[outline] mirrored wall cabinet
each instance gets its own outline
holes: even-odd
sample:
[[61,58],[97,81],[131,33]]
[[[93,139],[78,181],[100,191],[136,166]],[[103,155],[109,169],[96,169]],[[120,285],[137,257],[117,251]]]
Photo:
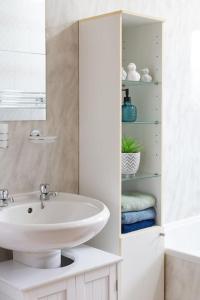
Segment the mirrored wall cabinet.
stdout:
[[31,120],[46,120],[46,61],[45,38],[45,0],[14,0],[1,1],[0,20],[1,18],[0,29],[0,111],[0,121]]
[[[108,226],[92,242],[93,246],[121,255],[123,259],[120,275],[122,279],[120,289],[121,299],[126,300],[138,299],[143,300],[163,300],[163,256],[164,250],[162,232],[162,219],[163,203],[161,186],[162,170],[161,166],[162,156],[161,148],[162,118],[162,50],[163,20],[136,15],[125,12],[120,11],[83,20],[79,24],[79,32],[80,102],[80,193],[89,196],[102,200],[110,208],[111,216]],[[129,193],[137,192],[144,197],[151,196],[155,201],[152,205],[156,212],[156,217],[151,214],[151,221],[148,227],[138,230],[133,226],[133,231],[124,234],[122,220],[122,199]],[[139,169],[135,175],[123,175],[121,167],[122,159],[121,151],[122,139],[124,135],[136,139],[143,147]],[[130,117],[130,121],[122,122],[122,107],[124,95],[123,89],[128,89],[132,102],[132,109],[137,109],[137,115]],[[129,63],[134,63],[141,76],[147,73],[143,69],[149,68],[151,77],[140,77],[135,71],[135,66]],[[127,78],[125,73],[122,79],[122,66],[128,74]],[[139,204],[144,203],[144,198]],[[129,209],[135,212],[135,208]]]

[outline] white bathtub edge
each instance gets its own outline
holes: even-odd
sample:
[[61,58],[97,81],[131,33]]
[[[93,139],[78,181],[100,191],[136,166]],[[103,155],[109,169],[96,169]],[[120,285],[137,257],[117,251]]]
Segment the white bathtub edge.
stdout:
[[168,232],[166,231],[174,230],[172,229],[177,228],[181,226],[197,222],[198,221],[200,221],[200,215],[196,216],[195,216],[188,218],[183,219],[176,221],[172,221],[174,222],[167,223],[163,225],[164,231],[166,233]]
[[[200,264],[200,257],[199,252],[198,250],[198,254],[193,251],[185,251],[183,247],[183,250],[179,244],[180,243],[173,243],[173,239],[171,244],[170,237],[174,238],[173,237],[173,233],[174,229],[177,235],[177,230],[182,227],[186,227],[187,229],[187,226],[192,225],[196,223],[199,224],[200,222],[200,216],[195,216],[188,218],[172,222],[164,225],[165,243],[165,254],[171,256],[181,259],[188,262]],[[169,240],[168,238],[169,235]]]

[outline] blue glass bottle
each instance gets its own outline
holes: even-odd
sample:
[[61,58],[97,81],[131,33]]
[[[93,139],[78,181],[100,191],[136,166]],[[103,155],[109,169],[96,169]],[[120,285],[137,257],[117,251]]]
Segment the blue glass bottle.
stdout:
[[135,122],[137,118],[137,110],[136,106],[131,103],[131,97],[129,97],[129,89],[125,89],[126,95],[124,98],[124,102],[122,106],[122,122]]

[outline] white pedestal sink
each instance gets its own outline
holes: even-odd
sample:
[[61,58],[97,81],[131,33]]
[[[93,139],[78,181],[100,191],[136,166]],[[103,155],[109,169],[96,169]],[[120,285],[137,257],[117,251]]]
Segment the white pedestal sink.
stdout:
[[39,198],[39,193],[29,193],[18,196],[15,196],[15,202],[0,210],[0,247],[13,250],[13,259],[30,266],[41,268],[55,268],[60,266],[61,258],[61,249],[75,247],[91,239],[101,231],[109,219],[109,209],[100,201],[79,195],[63,193],[58,193],[55,198],[44,202],[45,206],[42,210]]

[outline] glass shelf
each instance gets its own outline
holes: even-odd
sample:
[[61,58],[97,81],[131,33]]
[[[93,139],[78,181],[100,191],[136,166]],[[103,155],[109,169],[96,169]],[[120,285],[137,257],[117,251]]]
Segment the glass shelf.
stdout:
[[123,87],[134,86],[149,86],[158,85],[161,83],[157,81],[148,82],[138,81],[136,81],[122,80],[122,85]]
[[144,179],[158,178],[162,176],[161,175],[157,173],[138,173],[135,175],[122,175],[122,182],[126,182],[135,180]]
[[149,124],[158,125],[162,123],[159,121],[137,121],[133,122],[122,122],[123,126],[124,124],[129,125],[134,124],[132,125],[137,124],[141,124],[146,125],[144,124],[149,125],[147,124],[151,125]]

